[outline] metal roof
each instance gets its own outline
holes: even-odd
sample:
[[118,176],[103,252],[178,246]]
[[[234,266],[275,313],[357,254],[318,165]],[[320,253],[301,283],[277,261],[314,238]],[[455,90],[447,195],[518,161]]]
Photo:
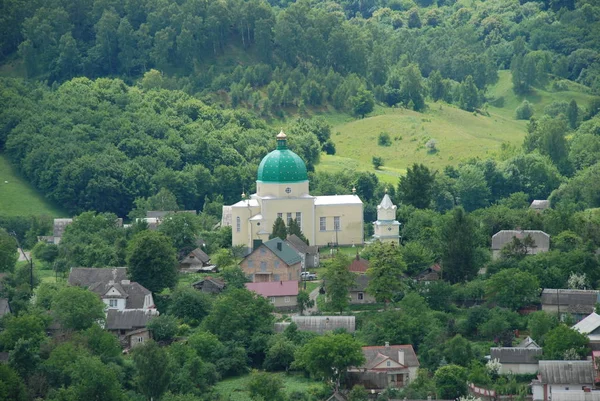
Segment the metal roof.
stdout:
[[329,196],[315,196],[315,206],[336,205],[359,204],[363,203],[357,195],[331,195]]
[[492,250],[500,250],[515,237],[521,239],[523,239],[529,236],[533,239],[536,248],[544,249],[548,249],[550,244],[550,236],[546,233],[540,230],[501,230],[492,236]]
[[396,207],[387,193],[386,193],[378,206],[378,208],[389,209],[397,208]]
[[510,347],[492,347],[490,349],[491,359],[498,359],[500,363],[505,364],[505,363],[512,364],[536,364],[537,366],[539,360],[542,355],[542,348]]
[[[277,237],[263,243],[262,245],[266,246],[270,250],[286,263],[289,267],[297,263],[301,262],[301,258],[296,251],[292,248],[284,241]],[[281,244],[281,249],[278,248],[278,244]]]
[[595,372],[592,361],[539,361],[539,375],[543,384],[583,384],[593,385],[595,377]]
[[308,180],[306,165],[298,155],[287,148],[287,142],[285,137],[277,137],[277,149],[271,152],[264,157],[258,167],[257,181],[266,182],[282,183],[293,182],[300,182]]
[[298,285],[298,281],[277,281],[273,282],[261,282],[245,283],[246,288],[251,291],[253,291],[264,297],[287,296],[297,296],[299,291]]
[[567,306],[572,309],[567,310],[570,312],[593,313],[595,305],[598,301],[598,291],[594,290],[557,289],[543,289],[541,296],[541,301],[542,305],[562,305]]
[[600,316],[594,312],[573,326],[572,328],[580,333],[587,334],[591,333],[599,327],[600,327]]
[[146,327],[147,324],[153,317],[158,316],[158,311],[153,309],[145,310],[141,310],[137,309],[133,310],[124,310],[110,309],[107,311],[106,322],[106,330],[128,330]]
[[71,268],[68,280],[68,284],[84,287],[88,287],[97,282],[107,282],[111,280],[115,282],[120,282],[123,280],[127,280],[126,267],[116,267],[114,268]]
[[361,368],[372,369],[387,359],[390,359],[399,363],[399,353],[403,351],[404,357],[404,363],[400,364],[407,367],[418,367],[420,364],[412,346],[413,345],[386,345],[382,346],[371,346],[361,347],[366,360],[365,364],[361,366]]

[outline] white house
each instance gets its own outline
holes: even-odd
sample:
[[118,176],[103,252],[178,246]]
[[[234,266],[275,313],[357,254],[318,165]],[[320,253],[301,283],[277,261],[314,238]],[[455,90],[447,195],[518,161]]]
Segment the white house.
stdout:
[[501,364],[499,374],[534,374],[538,372],[538,362],[542,355],[542,348],[537,345],[531,338],[528,337],[516,347],[494,347],[490,348],[490,353],[491,359],[497,359]]
[[590,346],[592,350],[600,350],[600,316],[594,312],[585,318],[572,327],[575,330],[583,334],[587,335],[590,341]]
[[583,393],[588,391],[593,388],[596,376],[596,372],[592,361],[564,361],[540,361],[538,379],[531,382],[534,401],[551,401],[584,400]]

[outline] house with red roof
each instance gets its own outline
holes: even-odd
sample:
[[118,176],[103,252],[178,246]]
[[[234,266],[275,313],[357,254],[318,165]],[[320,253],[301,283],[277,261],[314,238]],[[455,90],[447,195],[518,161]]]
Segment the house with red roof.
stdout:
[[367,270],[369,267],[369,261],[362,258],[361,258],[359,254],[357,253],[355,257],[352,261],[350,265],[348,266],[348,270],[354,273],[363,274],[365,274]]
[[293,281],[260,282],[246,283],[245,285],[248,290],[253,291],[266,298],[279,310],[291,310],[297,308],[297,298],[299,290],[299,286],[298,281],[292,280]]
[[362,347],[362,351],[366,361],[362,366],[349,368],[348,373],[351,386],[359,384],[370,390],[383,390],[389,387],[402,388],[417,378],[418,371],[420,364],[414,351],[412,345],[390,345],[387,341],[384,346],[370,346]]

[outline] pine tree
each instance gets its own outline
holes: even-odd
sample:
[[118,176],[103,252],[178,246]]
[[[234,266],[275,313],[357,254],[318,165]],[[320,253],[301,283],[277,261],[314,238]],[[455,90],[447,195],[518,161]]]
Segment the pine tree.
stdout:
[[273,225],[273,227],[272,232],[268,239],[279,238],[285,240],[287,237],[287,230],[284,222],[282,218],[278,216]]
[[570,128],[575,129],[577,128],[578,115],[579,113],[577,102],[575,100],[571,100],[568,107],[567,112],[567,117],[569,122]]
[[301,228],[296,219],[292,219],[289,224],[288,228],[287,229],[287,234],[288,236],[295,235],[298,237],[308,245],[308,241],[301,231]]

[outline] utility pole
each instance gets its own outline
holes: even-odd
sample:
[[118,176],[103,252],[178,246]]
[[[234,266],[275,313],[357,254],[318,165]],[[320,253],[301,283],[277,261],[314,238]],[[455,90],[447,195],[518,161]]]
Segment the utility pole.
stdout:
[[14,237],[17,243],[19,250],[23,255],[30,266],[30,287],[32,294],[33,292],[34,287],[33,280],[33,262],[32,258],[27,257],[26,253],[24,251],[21,246],[18,238],[15,232],[13,231],[9,234]]

